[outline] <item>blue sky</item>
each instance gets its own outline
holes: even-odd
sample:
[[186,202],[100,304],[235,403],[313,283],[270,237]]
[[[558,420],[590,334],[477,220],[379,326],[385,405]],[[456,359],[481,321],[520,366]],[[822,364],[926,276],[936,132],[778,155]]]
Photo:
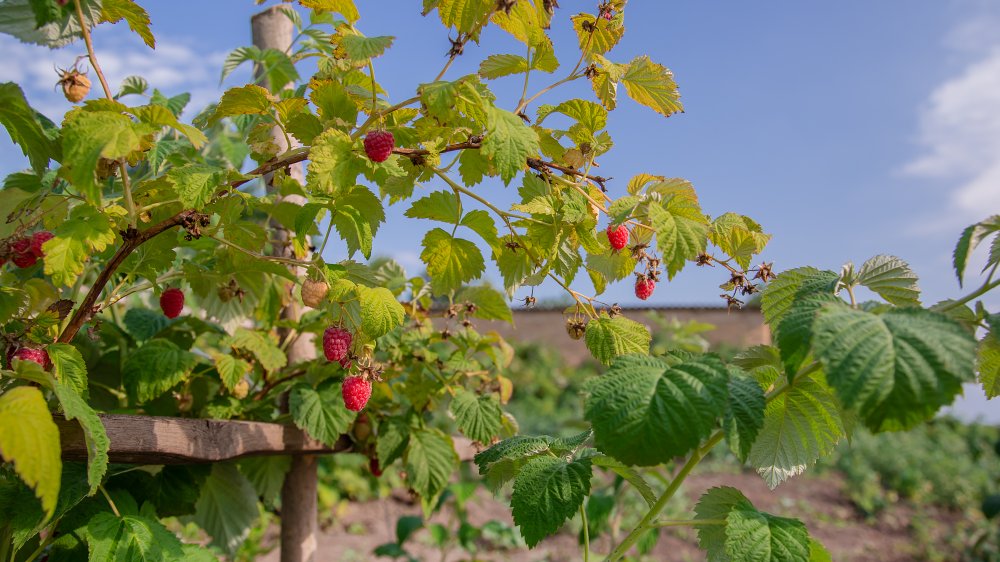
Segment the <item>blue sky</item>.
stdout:
[[[643,52],[674,71],[687,112],[666,119],[624,98],[609,121],[616,148],[600,161],[599,174],[613,176],[612,195],[622,195],[627,178],[639,171],[688,178],[699,191],[705,211],[713,215],[733,210],[756,218],[774,238],[764,256],[780,270],[807,264],[837,270],[845,260],[859,264],[876,253],[893,253],[908,261],[920,276],[927,303],[959,294],[949,260],[954,241],[963,226],[1000,210],[1000,39],[994,32],[1000,22],[1000,5],[989,0],[800,2],[657,2],[633,0],[626,12],[627,34],[610,58],[623,62]],[[98,55],[113,86],[128,74],[140,74],[170,95],[189,90],[195,96],[187,117],[227,87],[247,82],[248,72],[237,72],[220,87],[219,70],[227,51],[250,42],[249,16],[260,9],[248,0],[146,2],[159,43],[151,52],[122,25],[99,28],[94,37]],[[396,34],[396,47],[376,62],[376,73],[395,101],[409,96],[417,84],[430,79],[444,61],[448,35],[434,17],[420,18],[420,2],[359,0],[362,30],[369,35]],[[80,43],[58,51],[18,44],[12,37],[0,36],[0,52],[6,53],[0,79],[22,82],[33,105],[57,121],[69,106],[54,89],[53,65],[66,66],[84,49]],[[657,304],[717,304],[722,272],[689,267],[670,283],[661,284],[650,302]],[[397,206],[375,241],[376,253],[395,256],[415,274],[420,240],[431,223],[405,219]],[[576,11],[593,10],[591,3],[563,0],[553,29],[564,74],[574,62],[575,41],[566,22]],[[24,160],[0,132],[0,176],[24,167]],[[483,36],[491,52],[522,52],[521,47],[495,28]],[[472,45],[448,75],[453,78],[472,71],[486,50]],[[500,106],[512,108],[519,93],[520,83],[497,83]],[[636,303],[627,280],[609,288],[608,302]],[[497,183],[476,188],[488,197],[510,202],[512,190]],[[562,95],[592,96],[582,80],[564,92],[540,98],[539,103],[557,101]],[[532,92],[553,79],[532,77]],[[557,296],[557,286],[536,291],[537,296]],[[328,258],[337,259],[341,248],[330,248]]]

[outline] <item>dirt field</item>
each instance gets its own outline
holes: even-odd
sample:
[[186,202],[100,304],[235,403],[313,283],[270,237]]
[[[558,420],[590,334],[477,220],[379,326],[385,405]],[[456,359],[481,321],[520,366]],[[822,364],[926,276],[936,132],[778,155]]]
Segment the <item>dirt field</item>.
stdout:
[[[921,553],[914,551],[911,523],[915,514],[908,506],[895,506],[882,513],[876,521],[865,521],[842,493],[842,481],[835,475],[812,476],[804,475],[786,482],[775,492],[771,492],[754,473],[692,475],[683,488],[689,506],[709,487],[724,485],[737,487],[761,510],[776,514],[798,517],[805,522],[811,534],[829,549],[834,561],[868,562],[902,562],[922,559]],[[341,562],[390,559],[376,557],[371,553],[377,545],[394,540],[396,519],[403,515],[420,515],[420,508],[399,495],[384,500],[352,504],[319,536],[319,561]],[[428,530],[419,530],[407,544],[407,550],[419,560],[451,562],[469,561],[540,561],[563,562],[581,560],[581,553],[575,534],[566,527],[559,535],[547,539],[534,549],[482,550],[474,557],[456,548],[445,555],[430,545]],[[696,546],[694,532],[688,529],[665,529],[649,560],[691,561],[704,560],[705,556]],[[508,507],[481,489],[468,505],[471,524],[480,525],[490,520],[497,520],[513,525]],[[959,516],[945,512],[921,514],[937,522],[931,528],[932,539],[940,542]],[[606,554],[610,548],[608,537],[591,544],[595,553]],[[266,562],[278,562],[278,554],[276,549],[260,559]],[[435,515],[431,522],[447,523],[450,513]]]

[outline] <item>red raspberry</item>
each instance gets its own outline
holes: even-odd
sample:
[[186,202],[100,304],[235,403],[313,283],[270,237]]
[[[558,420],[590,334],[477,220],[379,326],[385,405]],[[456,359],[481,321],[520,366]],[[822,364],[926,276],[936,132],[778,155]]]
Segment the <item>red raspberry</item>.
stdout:
[[653,294],[655,287],[655,282],[651,279],[644,277],[638,277],[635,286],[635,294],[639,299],[644,300],[648,299]]
[[629,232],[624,223],[616,226],[610,224],[607,229],[607,235],[612,248],[616,251],[623,249],[627,246],[629,239]]
[[342,388],[342,394],[345,405],[349,410],[357,412],[363,409],[367,403],[372,393],[372,386],[371,382],[362,377],[362,376],[348,376],[344,381]]
[[40,231],[33,234],[30,241],[30,251],[39,258],[44,258],[44,253],[42,247],[43,244],[54,237],[52,233],[47,231]]
[[52,364],[48,354],[44,349],[35,349],[24,347],[22,347],[13,354],[13,359],[17,359],[23,361],[31,361],[36,363],[46,370],[51,369]]
[[349,359],[345,367],[345,361],[353,339],[351,333],[343,328],[331,326],[325,330],[323,338],[323,345],[324,353],[329,361],[336,361],[340,362],[342,367],[349,368],[350,364]]
[[383,473],[379,465],[379,462],[377,458],[371,457],[369,463],[369,467],[372,474],[376,477],[380,477]]
[[171,288],[164,291],[160,298],[160,306],[165,316],[171,319],[175,318],[179,316],[184,306],[184,293],[179,289],[175,288]]
[[26,237],[15,240],[11,245],[10,248],[13,255],[12,260],[15,265],[20,268],[25,268],[30,267],[37,263],[38,257],[32,251],[32,243],[31,238]]
[[609,11],[605,12],[604,11],[601,15],[605,20],[610,21],[613,19],[613,14]]
[[382,162],[388,159],[391,154],[394,147],[394,138],[391,132],[383,130],[376,130],[368,133],[364,140],[364,145],[365,151],[370,160],[377,162]]

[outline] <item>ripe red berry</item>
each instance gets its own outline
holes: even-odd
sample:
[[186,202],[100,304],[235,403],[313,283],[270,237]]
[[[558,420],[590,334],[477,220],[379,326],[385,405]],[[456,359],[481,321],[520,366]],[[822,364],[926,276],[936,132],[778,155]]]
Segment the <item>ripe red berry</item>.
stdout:
[[610,11],[606,11],[601,14],[604,19],[610,21],[613,19],[613,15]]
[[184,306],[184,293],[179,289],[175,288],[171,288],[164,291],[160,298],[160,306],[165,316],[171,319],[175,318],[179,316]]
[[609,225],[607,229],[607,235],[612,248],[617,251],[626,247],[629,240],[629,232],[627,228],[623,223],[618,225]]
[[43,349],[35,349],[23,347],[14,352],[13,359],[25,361],[31,361],[36,363],[44,369],[48,370],[52,365],[51,361],[47,352]]
[[32,238],[24,237],[16,240],[11,244],[10,248],[13,255],[12,260],[15,265],[20,268],[25,268],[33,266],[37,261],[39,256],[35,255],[32,250]]
[[639,299],[644,300],[648,299],[652,295],[655,288],[655,282],[651,279],[645,277],[641,277],[637,279],[635,286],[635,294]]
[[391,132],[383,130],[376,130],[368,133],[364,140],[364,145],[365,151],[369,159],[375,162],[382,162],[388,159],[391,154],[394,147],[394,138]]
[[371,382],[360,376],[349,376],[344,381],[342,388],[342,394],[345,405],[349,410],[357,412],[363,409],[367,403],[372,393],[372,386]]
[[33,234],[30,240],[30,251],[39,258],[44,258],[44,253],[42,247],[43,244],[54,237],[52,233],[47,231],[40,231]]
[[349,368],[350,362],[345,366],[345,361],[353,339],[351,333],[343,328],[331,326],[325,330],[323,338],[323,345],[324,353],[329,361],[336,361],[340,362],[342,367]]
[[369,467],[372,474],[376,477],[380,477],[383,473],[381,469],[377,458],[371,457],[369,463]]

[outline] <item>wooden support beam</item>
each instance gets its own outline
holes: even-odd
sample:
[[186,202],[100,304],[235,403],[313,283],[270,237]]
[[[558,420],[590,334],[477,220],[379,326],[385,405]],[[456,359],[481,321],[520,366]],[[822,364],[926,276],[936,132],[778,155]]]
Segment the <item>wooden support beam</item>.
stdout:
[[[333,453],[351,449],[350,439],[343,435],[333,448],[316,440],[302,430],[292,425],[258,422],[103,414],[99,416],[106,429],[110,442],[109,458],[111,462],[142,464],[190,464],[215,462],[253,456],[288,454],[295,455]],[[87,460],[87,449],[82,429],[76,421],[69,421],[56,417],[56,423],[59,428],[63,455],[66,460]]]

